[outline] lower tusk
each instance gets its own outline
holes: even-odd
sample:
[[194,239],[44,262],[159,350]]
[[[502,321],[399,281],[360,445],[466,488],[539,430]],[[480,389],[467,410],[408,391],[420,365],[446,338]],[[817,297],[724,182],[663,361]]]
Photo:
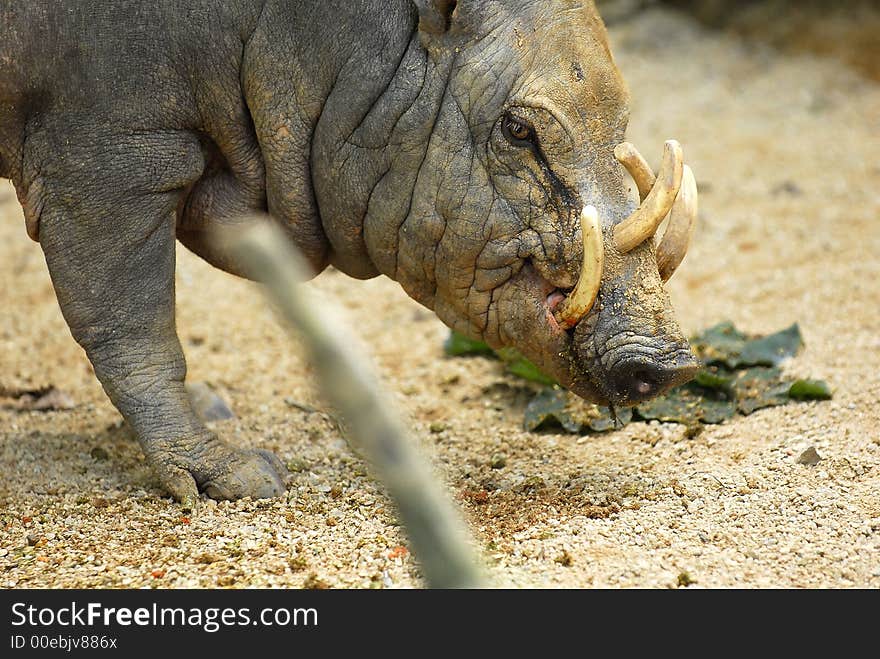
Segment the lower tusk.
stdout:
[[677,141],[669,140],[665,144],[663,157],[659,173],[654,184],[642,203],[628,218],[614,227],[614,239],[619,252],[627,253],[654,235],[657,229],[671,208],[680,188],[683,164],[681,147]]
[[664,282],[670,278],[685,257],[695,229],[698,210],[698,193],[695,179],[690,166],[684,165],[683,170],[681,188],[671,209],[669,222],[665,232],[656,252],[659,272],[661,277]]
[[585,206],[582,211],[580,217],[583,245],[583,260],[580,275],[576,286],[561,305],[555,316],[557,322],[564,330],[575,326],[591,309],[597,297],[604,266],[604,245],[601,227],[596,209],[592,206]]
[[623,165],[635,182],[642,202],[648,195],[655,182],[655,175],[647,162],[638,151],[634,145],[628,142],[624,142],[615,147],[614,154],[617,160]]

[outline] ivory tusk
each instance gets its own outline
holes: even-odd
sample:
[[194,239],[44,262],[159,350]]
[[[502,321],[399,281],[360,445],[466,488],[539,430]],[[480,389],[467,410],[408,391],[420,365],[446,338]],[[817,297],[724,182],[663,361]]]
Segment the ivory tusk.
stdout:
[[640,206],[625,220],[614,227],[614,239],[619,252],[627,253],[654,235],[660,224],[669,212],[678,193],[681,183],[683,162],[681,146],[676,140],[669,140],[665,144],[661,166],[656,181]]
[[645,200],[655,182],[655,176],[652,170],[646,161],[638,151],[634,145],[628,142],[624,142],[615,147],[614,154],[617,160],[623,165],[635,182],[638,189],[641,201]]
[[656,253],[659,272],[661,277],[664,282],[670,278],[685,257],[695,229],[698,210],[698,193],[695,179],[690,166],[684,165],[683,169],[681,187],[670,212],[670,220]]
[[558,323],[563,329],[568,329],[576,325],[591,309],[597,297],[604,266],[604,246],[601,226],[596,209],[592,206],[586,206],[582,209],[580,217],[583,245],[583,260],[580,275],[576,286],[562,303],[555,316]]

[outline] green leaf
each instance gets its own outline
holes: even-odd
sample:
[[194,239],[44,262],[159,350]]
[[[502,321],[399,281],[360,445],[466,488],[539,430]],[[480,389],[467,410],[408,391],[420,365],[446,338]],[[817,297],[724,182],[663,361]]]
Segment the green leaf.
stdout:
[[565,430],[577,433],[580,429],[580,425],[573,427],[565,413],[568,400],[568,392],[559,388],[546,388],[539,392],[527,405],[524,415],[524,428],[528,431],[534,431],[555,424],[563,425],[565,422],[570,427]]
[[789,400],[787,394],[788,386],[782,382],[781,371],[774,367],[762,367],[758,366],[737,371],[735,387],[737,399],[737,408],[743,415],[748,415],[759,409],[786,404]]
[[694,383],[690,383],[671,390],[664,395],[638,405],[635,411],[635,417],[644,420],[658,420],[662,422],[673,422],[693,426],[700,422],[714,424],[732,417],[736,411],[736,403],[728,399],[724,393],[704,389]]
[[751,337],[741,332],[729,321],[725,321],[692,338],[691,345],[706,366],[693,380],[635,408],[618,410],[615,418],[609,409],[588,403],[566,391],[513,348],[504,348],[495,353],[485,344],[452,331],[444,346],[445,354],[453,356],[475,355],[494,356],[502,360],[510,373],[524,379],[549,386],[536,395],[525,410],[524,427],[530,431],[556,425],[569,433],[602,432],[613,429],[634,419],[681,423],[693,428],[703,424],[719,423],[739,413],[746,415],[763,408],[790,403],[794,400],[825,400],[831,398],[830,387],[822,380],[798,380],[793,383],[783,381],[781,372],[777,367],[784,359],[796,355],[803,346],[803,340],[797,324],[765,337]]
[[[726,400],[721,400],[703,399],[700,405],[701,409],[699,419],[700,422],[707,424],[721,424],[724,420],[732,418],[737,412],[736,404],[732,401]],[[693,426],[693,424],[685,422],[685,425]]]
[[495,353],[505,364],[508,371],[514,375],[529,381],[549,386],[557,385],[556,380],[546,375],[536,366],[525,358],[516,350],[512,348],[503,348]]
[[827,400],[832,398],[832,393],[827,383],[823,380],[799,379],[792,383],[788,390],[788,396],[793,399],[798,400]]
[[588,403],[576,396],[557,386],[543,389],[530,402],[526,408],[524,418],[524,426],[527,432],[557,426],[570,433],[603,432],[620,427],[631,420],[633,412],[629,409],[617,410],[616,420],[608,408]]
[[507,364],[507,370],[512,374],[524,379],[541,384],[548,385],[548,386],[557,384],[556,380],[546,375],[530,362],[524,359],[521,359]]
[[445,354],[449,356],[472,356],[476,355],[494,357],[495,353],[488,345],[481,341],[471,339],[455,331],[451,331],[443,346]]
[[505,364],[507,369],[511,374],[529,381],[549,386],[556,385],[556,380],[546,375],[536,366],[515,349],[509,347],[494,351],[484,342],[471,339],[455,331],[451,331],[444,343],[444,353],[449,356],[482,356],[501,359]]
[[734,378],[725,371],[722,371],[715,367],[711,367],[698,372],[693,381],[696,385],[725,393],[729,397],[733,397],[733,390]]
[[591,405],[595,410],[595,416],[589,418],[587,424],[590,430],[594,432],[604,432],[616,429],[622,427],[631,421],[633,417],[633,408],[622,408],[615,410],[614,415],[608,407]]
[[708,365],[725,365],[732,356],[739,355],[746,343],[747,337],[736,329],[732,322],[724,321],[691,338],[691,346],[703,362]]
[[755,366],[777,366],[786,358],[796,355],[803,345],[803,341],[798,325],[795,324],[779,332],[763,337],[750,337],[742,333],[730,321],[725,321],[692,338],[691,343],[695,352],[707,366],[723,366],[730,369]]
[[751,340],[746,343],[733,367],[746,366],[777,366],[786,359],[796,355],[803,346],[803,340],[797,323],[779,332],[764,337]]

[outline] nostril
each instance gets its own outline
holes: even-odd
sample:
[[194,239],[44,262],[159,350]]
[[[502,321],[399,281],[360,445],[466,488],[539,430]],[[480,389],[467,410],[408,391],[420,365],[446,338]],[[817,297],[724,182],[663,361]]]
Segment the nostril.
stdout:
[[641,364],[636,365],[626,364],[614,372],[612,376],[615,382],[615,388],[620,396],[635,400],[648,398],[654,394],[658,387],[658,380],[657,373]]
[[633,383],[633,388],[640,393],[647,395],[657,387],[657,374],[644,369],[641,369],[634,372],[632,377]]
[[654,388],[654,385],[642,379],[637,379],[634,389],[641,395],[650,395]]
[[619,398],[618,404],[634,404],[655,397],[667,389],[689,379],[693,376],[692,369],[679,366],[668,366],[657,364],[651,364],[640,360],[623,362],[613,369],[609,375],[615,390]]

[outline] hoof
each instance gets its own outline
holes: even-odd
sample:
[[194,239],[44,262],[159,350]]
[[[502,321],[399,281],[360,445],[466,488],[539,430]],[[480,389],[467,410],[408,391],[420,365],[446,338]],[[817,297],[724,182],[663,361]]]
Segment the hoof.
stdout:
[[201,488],[210,498],[220,500],[233,500],[245,497],[260,498],[272,498],[280,496],[286,492],[286,483],[287,471],[283,464],[270,451],[255,450],[238,453],[227,469],[205,482]]

